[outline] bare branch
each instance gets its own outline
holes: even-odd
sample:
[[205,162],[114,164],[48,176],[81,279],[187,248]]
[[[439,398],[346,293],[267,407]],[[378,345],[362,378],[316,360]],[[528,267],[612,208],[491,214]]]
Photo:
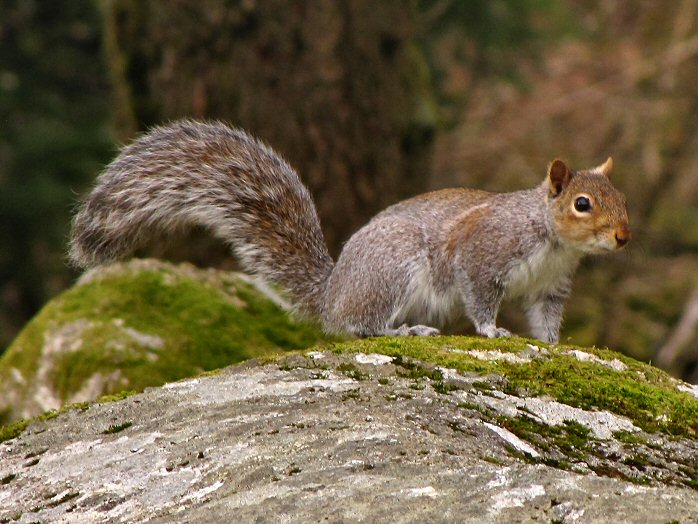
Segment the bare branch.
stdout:
[[681,356],[690,350],[694,349],[690,343],[694,336],[698,327],[698,287],[696,287],[689,298],[684,307],[683,313],[679,321],[666,342],[657,353],[656,364],[665,369],[671,370],[676,367]]

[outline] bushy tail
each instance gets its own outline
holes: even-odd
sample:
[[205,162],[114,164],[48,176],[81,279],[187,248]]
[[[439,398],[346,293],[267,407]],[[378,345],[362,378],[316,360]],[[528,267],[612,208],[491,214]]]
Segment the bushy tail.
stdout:
[[307,314],[318,315],[322,306],[322,296],[333,265],[322,235],[316,210],[308,192],[293,169],[271,149],[243,132],[222,124],[181,121],[168,126],[156,128],[127,146],[99,177],[96,186],[83,203],[74,219],[70,245],[70,257],[77,266],[86,267],[127,256],[154,236],[192,225],[204,226],[230,245],[245,269],[287,289],[296,305]]

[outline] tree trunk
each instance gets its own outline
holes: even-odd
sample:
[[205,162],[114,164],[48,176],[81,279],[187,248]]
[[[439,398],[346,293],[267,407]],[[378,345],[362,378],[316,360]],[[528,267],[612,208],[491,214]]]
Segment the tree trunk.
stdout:
[[428,74],[415,41],[416,3],[400,1],[345,0],[309,2],[303,0],[227,1],[180,0],[168,2],[146,2],[115,0],[106,5],[107,42],[117,101],[117,126],[124,141],[137,131],[161,122],[182,117],[220,119],[250,131],[281,153],[297,170],[314,195],[328,243],[335,255],[342,242],[379,210],[396,201],[425,190],[434,124]]

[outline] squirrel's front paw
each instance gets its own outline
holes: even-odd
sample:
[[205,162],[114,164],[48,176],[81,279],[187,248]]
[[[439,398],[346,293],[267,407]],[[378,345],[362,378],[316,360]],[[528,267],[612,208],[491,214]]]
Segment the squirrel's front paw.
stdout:
[[511,332],[503,328],[499,328],[494,325],[488,325],[477,330],[479,334],[488,338],[493,338],[510,337],[514,336]]

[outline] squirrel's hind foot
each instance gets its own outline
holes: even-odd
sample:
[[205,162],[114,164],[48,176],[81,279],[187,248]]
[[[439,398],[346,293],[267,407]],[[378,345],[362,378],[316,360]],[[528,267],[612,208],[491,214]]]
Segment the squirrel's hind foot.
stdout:
[[423,325],[415,325],[413,326],[407,327],[407,335],[412,336],[436,336],[440,335],[440,330],[429,326]]
[[420,325],[408,326],[406,323],[397,328],[387,328],[378,334],[385,336],[436,336],[440,335],[440,330],[426,325]]

